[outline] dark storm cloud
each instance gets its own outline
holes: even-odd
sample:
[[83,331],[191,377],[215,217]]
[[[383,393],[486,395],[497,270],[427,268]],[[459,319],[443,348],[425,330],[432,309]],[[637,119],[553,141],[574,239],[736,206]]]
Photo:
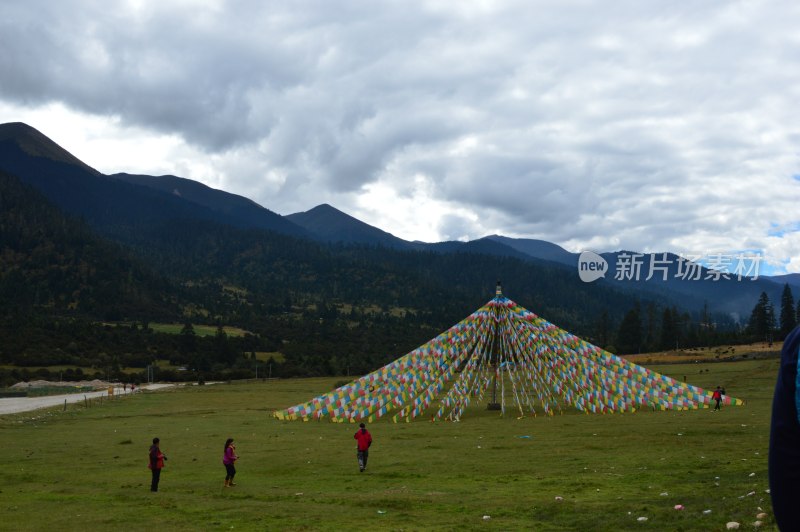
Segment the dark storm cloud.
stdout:
[[[791,225],[789,198],[796,197],[798,114],[800,38],[795,37],[800,11],[794,4],[767,5],[749,2],[708,3],[584,2],[261,2],[59,2],[35,1],[0,3],[0,102],[31,107],[59,102],[73,110],[183,139],[228,188],[283,212],[306,209],[335,197],[343,209],[356,213],[359,199],[379,185],[401,200],[425,203],[429,226],[441,237],[478,237],[496,231],[582,246],[668,248],[678,243],[734,247],[755,238],[765,247],[776,245],[762,238],[770,224]],[[782,249],[800,255],[800,241],[783,236]],[[376,207],[369,221],[381,225],[381,211]]]

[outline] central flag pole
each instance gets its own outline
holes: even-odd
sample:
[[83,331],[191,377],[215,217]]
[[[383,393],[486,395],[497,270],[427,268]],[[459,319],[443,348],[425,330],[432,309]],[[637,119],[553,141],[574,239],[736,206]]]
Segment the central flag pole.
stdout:
[[[497,381],[500,369],[499,363],[500,357],[498,350],[499,342],[498,333],[499,323],[497,306],[493,308],[494,320],[491,358],[492,356],[492,365],[494,372],[492,386],[492,398],[487,406],[487,410],[493,410],[498,411],[503,409],[497,398]],[[502,296],[501,282],[498,279],[496,286],[496,299]]]

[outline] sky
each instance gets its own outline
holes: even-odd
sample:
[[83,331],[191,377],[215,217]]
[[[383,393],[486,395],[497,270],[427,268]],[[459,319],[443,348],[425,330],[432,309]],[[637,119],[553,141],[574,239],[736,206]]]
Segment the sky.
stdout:
[[800,272],[800,4],[793,2],[739,1],[417,1],[127,1],[123,2],[10,0],[0,4],[0,122],[23,121],[36,128],[89,165],[105,173],[173,174],[247,197],[282,215],[328,204],[408,241],[470,240],[491,234],[549,240],[571,251],[671,251],[693,256],[744,252],[763,255],[765,272]]

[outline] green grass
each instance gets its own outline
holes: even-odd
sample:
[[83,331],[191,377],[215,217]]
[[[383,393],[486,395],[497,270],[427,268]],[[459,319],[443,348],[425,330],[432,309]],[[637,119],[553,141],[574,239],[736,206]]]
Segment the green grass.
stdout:
[[[180,334],[184,326],[184,323],[148,323],[149,328],[156,332],[171,334]],[[197,324],[192,325],[196,336],[214,336],[217,331],[217,326]],[[223,330],[228,336],[237,337],[244,336],[248,331],[237,327],[227,326],[223,326]],[[131,322],[121,322],[117,323],[107,323],[107,325],[119,325],[130,326]]]
[[[49,371],[51,375],[50,380],[57,379],[60,377],[64,377],[63,373],[70,369],[75,370],[80,369],[84,372],[83,380],[91,380],[95,378],[95,373],[98,372],[105,374],[104,370],[98,368],[89,366],[67,365],[41,366],[27,366],[5,365],[0,365],[0,369],[12,370],[15,369],[26,370],[30,372],[34,372],[40,369],[44,369]],[[155,365],[162,369],[177,369],[182,366],[170,364],[170,360],[160,359],[155,361]],[[127,366],[120,369],[125,374],[140,373],[144,371],[145,367],[137,367]],[[33,376],[34,381],[40,377]],[[61,376],[55,374],[61,372]],[[73,374],[72,378],[77,378]]]
[[[149,326],[153,331],[170,334],[179,334],[182,330],[185,324],[180,324],[154,323],[150,323]],[[194,333],[198,336],[214,336],[217,331],[217,327],[211,325],[193,324]],[[224,326],[223,329],[228,336],[235,337],[242,337],[247,331],[236,327]]]
[[[4,516],[0,529],[117,530],[339,530],[355,528],[378,530],[724,530],[726,521],[737,521],[750,530],[759,506],[770,515],[761,530],[775,530],[767,488],[767,454],[770,404],[777,359],[728,363],[659,366],[654,369],[703,387],[723,384],[731,395],[747,400],[745,407],[728,407],[715,414],[708,410],[595,416],[571,413],[560,416],[516,419],[475,407],[458,423],[415,422],[394,424],[383,420],[369,426],[375,439],[367,472],[358,473],[352,436],[356,425],[324,422],[278,422],[270,413],[330,390],[340,378],[292,380],[192,387],[126,397],[92,408],[77,407],[0,417],[0,468],[3,472],[0,501]],[[147,449],[153,436],[159,436],[168,459],[158,494],[148,493]],[[223,491],[222,445],[228,436],[237,440],[237,487]],[[683,503],[683,512],[672,508]]]
[[280,352],[275,351],[273,352],[256,352],[256,359],[260,361],[264,361],[265,362],[271,358],[276,362],[285,362],[285,355]]
[[0,369],[26,369],[30,371],[35,371],[39,369],[45,369],[51,372],[65,371],[68,369],[75,369],[79,366],[73,365],[62,365],[40,366],[18,366],[11,364],[0,364]]

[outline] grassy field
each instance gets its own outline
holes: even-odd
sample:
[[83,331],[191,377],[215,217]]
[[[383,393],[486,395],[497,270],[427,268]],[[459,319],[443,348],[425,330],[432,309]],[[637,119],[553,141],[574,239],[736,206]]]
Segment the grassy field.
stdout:
[[760,358],[764,356],[779,355],[782,345],[778,343],[756,342],[757,343],[734,345],[726,345],[710,347],[696,347],[648,353],[620,355],[634,363],[641,364],[687,362],[726,361],[739,360],[743,358]]
[[262,352],[258,351],[260,352],[255,352],[256,359],[260,361],[266,361],[271,358],[277,362],[285,362],[285,356],[283,353],[275,351],[271,352]]
[[[777,369],[777,359],[725,363],[653,366],[657,370],[700,386],[725,385],[729,394],[746,400],[745,407],[728,407],[715,414],[708,410],[596,416],[571,413],[551,418],[503,418],[476,406],[458,423],[376,423],[370,426],[374,439],[367,472],[359,473],[354,452],[354,425],[323,422],[278,422],[270,413],[329,390],[341,378],[293,380],[180,388],[119,399],[95,408],[76,407],[0,417],[0,469],[4,481],[0,487],[1,529],[116,530],[340,530],[354,528],[372,530],[724,530],[727,521],[737,521],[750,530],[760,507],[769,515],[760,530],[773,530],[766,469],[771,394]],[[148,491],[147,449],[153,436],[159,436],[168,459],[157,495]],[[222,446],[229,435],[238,441],[237,488],[223,489]]]
[[[80,369],[84,374],[85,380],[92,380],[96,372],[105,373],[105,372],[95,367],[86,366],[70,365],[32,366],[0,365],[0,369],[5,369],[9,370],[18,369],[34,372],[40,369],[44,369],[50,372],[53,376],[49,380],[58,380],[69,369],[76,370]],[[155,361],[154,365],[161,369],[168,369],[172,370],[179,369],[180,365],[171,364],[169,360],[160,359]],[[145,371],[145,367],[122,367],[121,371],[126,374],[141,373]],[[61,375],[56,375],[61,372]],[[104,380],[106,375],[103,375]]]
[[[156,332],[179,335],[185,325],[182,323],[161,323],[153,322],[148,324],[148,328]],[[197,336],[214,336],[219,328],[213,325],[193,324],[192,326],[194,331]],[[223,326],[223,330],[228,336],[237,337],[244,336],[248,331],[237,327],[229,326]],[[132,322],[109,322],[104,325],[115,326],[119,325],[126,326],[131,326]]]
[[[154,323],[150,323],[149,326],[153,331],[158,332],[172,334],[179,334],[185,325],[181,324]],[[194,333],[198,336],[213,336],[217,333],[218,327],[210,325],[193,324]],[[223,329],[228,336],[237,337],[243,336],[247,331],[240,328],[228,326],[224,326]]]

